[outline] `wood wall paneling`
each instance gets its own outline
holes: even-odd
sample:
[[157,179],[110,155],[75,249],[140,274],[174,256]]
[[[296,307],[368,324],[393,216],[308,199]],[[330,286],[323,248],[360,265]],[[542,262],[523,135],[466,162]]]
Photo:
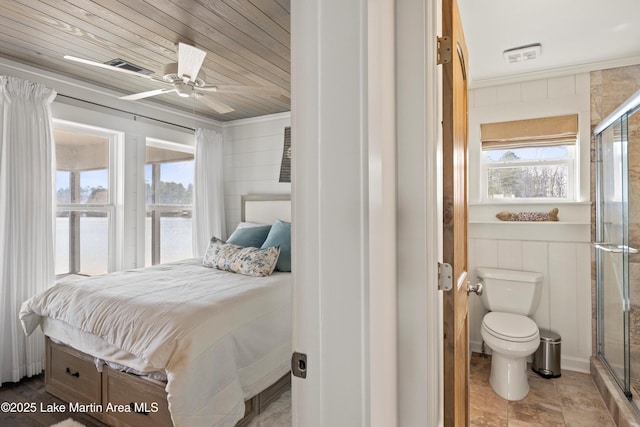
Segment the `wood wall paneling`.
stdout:
[[200,103],[182,99],[174,94],[163,95],[144,101],[169,105],[222,121],[253,117],[288,111],[290,107],[290,16],[287,0],[271,0],[251,1],[229,0],[210,2],[191,0],[176,0],[161,2],[132,2],[113,0],[72,0],[61,2],[54,0],[31,1],[25,0],[6,0],[0,9],[0,56],[86,81],[124,93],[133,93],[154,89],[159,86],[147,80],[98,69],[64,60],[62,56],[67,54],[101,62],[121,58],[153,71],[160,78],[164,64],[177,61],[176,42],[193,44],[208,52],[203,68],[209,84],[259,85],[280,87],[283,95],[277,97],[215,94],[223,102],[233,107],[236,111],[223,115],[214,112]]

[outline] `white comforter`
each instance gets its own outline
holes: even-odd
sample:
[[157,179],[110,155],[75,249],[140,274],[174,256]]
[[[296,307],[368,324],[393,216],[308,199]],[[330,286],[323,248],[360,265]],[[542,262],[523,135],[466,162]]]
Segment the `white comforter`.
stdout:
[[30,334],[46,318],[96,336],[107,345],[95,346],[93,356],[127,365],[127,356],[118,361],[118,354],[128,354],[145,362],[148,370],[166,370],[169,407],[175,427],[218,426],[233,426],[244,414],[244,400],[254,395],[286,373],[291,352],[290,303],[290,273],[274,273],[271,277],[255,278],[203,267],[198,258],[149,268],[115,273],[66,284],[59,284],[25,302],[21,308],[20,317],[25,333]]

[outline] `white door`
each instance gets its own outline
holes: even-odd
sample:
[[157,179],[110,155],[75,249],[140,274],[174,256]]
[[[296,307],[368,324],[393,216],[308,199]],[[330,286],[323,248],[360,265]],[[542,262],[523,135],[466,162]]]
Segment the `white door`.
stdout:
[[[293,425],[300,427],[417,425],[415,421],[430,422],[438,414],[438,337],[432,330],[440,321],[436,300],[429,303],[436,310],[424,310],[425,303],[406,297],[420,323],[417,327],[409,315],[404,326],[397,325],[396,240],[394,150],[388,150],[394,143],[394,110],[395,71],[393,34],[398,26],[393,10],[399,5],[393,0],[362,0],[356,3],[337,0],[297,0],[291,3],[292,21],[292,115],[293,275],[294,281],[293,350],[306,355],[306,378],[293,378]],[[407,67],[435,46],[435,30],[428,27],[440,18],[431,16],[436,0],[405,0],[400,19],[420,18],[412,30],[426,37],[413,48],[415,53],[406,52]],[[413,328],[426,340],[411,349],[418,365],[415,370],[397,370],[397,334],[410,332]],[[409,264],[422,272],[420,280],[405,278],[409,289],[423,296],[431,289],[429,299],[438,294],[432,281],[434,265],[425,266],[425,258],[416,254]],[[404,200],[408,208],[417,201],[425,203],[425,188],[434,197],[437,178],[433,175],[423,183],[406,186],[415,196]],[[426,98],[437,92],[431,75],[429,84],[412,88],[413,95],[402,98],[408,109],[419,98],[424,106],[430,104]],[[437,227],[423,227],[432,214],[424,211],[414,221],[433,236],[420,236],[432,248],[437,246]],[[402,413],[397,409],[400,383],[407,394],[421,399]],[[411,124],[424,142],[425,119],[422,115]],[[411,78],[423,84],[431,70],[424,69]],[[425,180],[424,162],[411,165]],[[435,164],[433,153],[423,147],[422,156]],[[435,114],[436,107],[426,106],[424,114]]]
[[307,355],[306,378],[292,378],[293,412],[293,425],[303,427],[348,426],[369,426],[368,371],[369,367],[368,332],[368,237],[367,220],[368,202],[365,190],[367,186],[367,114],[362,99],[366,91],[366,66],[364,22],[366,18],[366,1],[320,0],[296,0],[291,2],[292,26],[292,245],[294,291],[293,296],[293,350]]

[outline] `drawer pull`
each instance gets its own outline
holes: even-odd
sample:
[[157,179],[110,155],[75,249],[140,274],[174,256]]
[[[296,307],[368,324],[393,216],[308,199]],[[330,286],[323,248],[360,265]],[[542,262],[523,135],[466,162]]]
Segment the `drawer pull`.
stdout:
[[72,373],[69,367],[67,367],[65,373],[70,376],[72,376],[78,378],[79,378],[80,375],[79,372]]
[[136,406],[132,401],[129,405],[130,409],[135,413],[147,416],[149,415],[149,411],[137,410],[136,409],[137,404]]

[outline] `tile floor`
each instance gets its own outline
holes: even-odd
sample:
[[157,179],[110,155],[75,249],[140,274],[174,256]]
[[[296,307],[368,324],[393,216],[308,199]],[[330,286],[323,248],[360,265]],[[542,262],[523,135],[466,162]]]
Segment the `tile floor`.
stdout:
[[[544,379],[529,369],[530,392],[526,398],[517,402],[510,402],[502,398],[495,393],[488,382],[489,378],[491,359],[474,353],[471,359],[470,382],[470,427],[490,426],[495,427],[552,427],[559,426],[592,427],[616,427],[602,400],[590,375],[564,370],[560,378],[552,379]],[[290,392],[287,392],[271,405],[266,412],[252,422],[249,427],[291,427]]]
[[530,392],[522,401],[509,401],[500,397],[494,392],[489,383],[491,359],[474,352],[471,359],[470,380],[470,426],[513,427],[538,426],[551,427],[559,426],[594,427],[616,427],[590,375],[576,372],[563,370],[560,378],[546,379],[539,376],[529,368],[529,377]]

